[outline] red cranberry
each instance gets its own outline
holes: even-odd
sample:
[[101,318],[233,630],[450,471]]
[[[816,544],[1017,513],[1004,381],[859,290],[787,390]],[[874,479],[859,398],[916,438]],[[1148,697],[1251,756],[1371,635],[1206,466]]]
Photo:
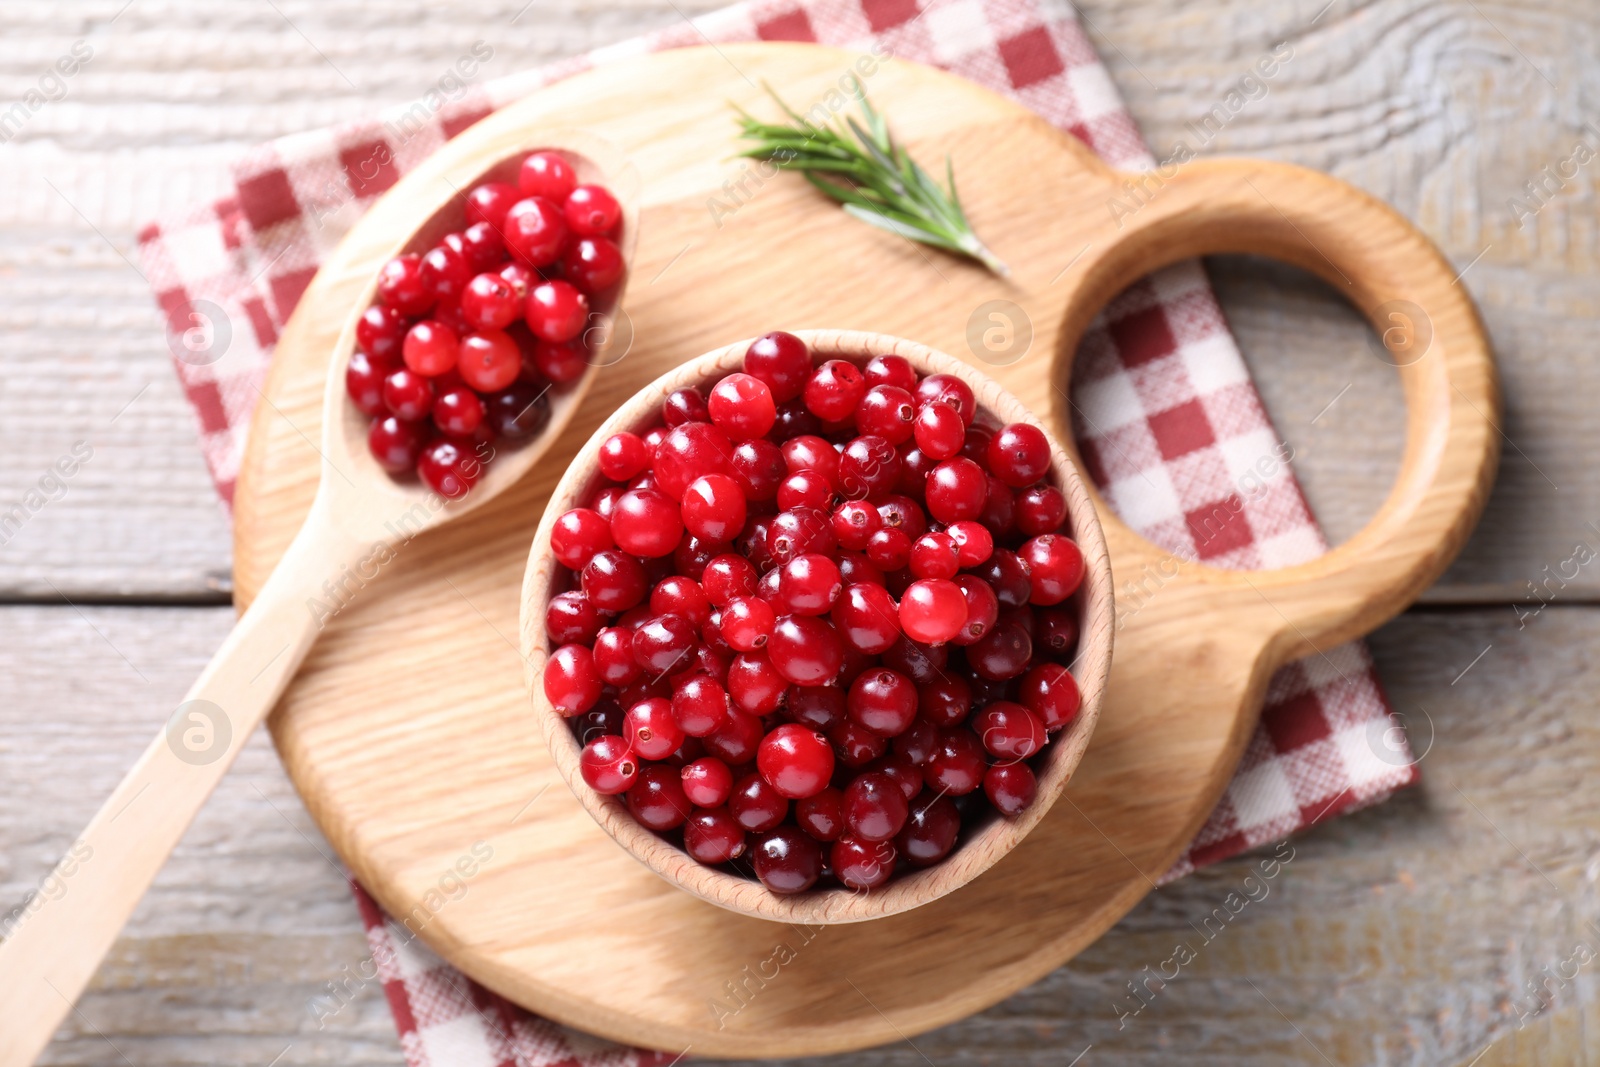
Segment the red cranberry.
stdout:
[[628,686],[642,677],[643,673],[633,656],[632,644],[633,630],[621,627],[606,627],[597,632],[593,646],[593,656],[596,668],[603,682],[607,685],[618,687]]
[[458,437],[470,437],[484,421],[485,409],[483,402],[475,392],[466,388],[449,389],[437,397],[432,413],[436,425],[447,435]]
[[827,426],[820,420],[806,407],[802,398],[796,398],[777,405],[773,428],[767,436],[769,440],[782,441],[801,436],[822,435]]
[[828,732],[845,719],[845,696],[843,691],[831,686],[821,687],[791,686],[787,692],[786,701],[787,716],[797,723],[817,731]]
[[900,789],[904,797],[909,801],[919,794],[923,786],[923,780],[921,772],[917,765],[891,751],[868,768],[871,772],[880,773],[891,779]]
[[887,841],[895,836],[905,824],[909,811],[909,805],[899,785],[881,772],[868,772],[855,778],[844,791],[843,811],[849,832],[857,838],[871,842]]
[[1085,570],[1083,556],[1077,545],[1070,538],[1056,534],[1045,534],[1029,539],[1017,554],[1028,570],[1031,585],[1030,603],[1042,605],[1056,605],[1072,595],[1081,583]]
[[1035,645],[1051,655],[1064,660],[1070,656],[1078,641],[1079,631],[1076,615],[1070,608],[1057,607],[1041,610],[1038,614],[1035,638]]
[[877,356],[869,362],[864,370],[864,377],[869,388],[879,386],[890,386],[909,391],[916,389],[917,373],[911,363],[903,357],[892,355]]
[[780,513],[772,520],[766,535],[766,549],[773,563],[781,565],[799,556],[809,554],[831,554],[836,547],[832,531],[831,519],[824,511],[798,508]]
[[918,697],[916,688],[909,678],[890,669],[875,669],[861,674],[852,685],[848,695],[847,708],[851,720],[872,731],[885,737],[893,737],[905,731],[911,724],[917,713]]
[[940,522],[947,523],[978,519],[982,514],[988,494],[988,480],[981,468],[973,461],[963,458],[958,458],[939,464],[932,472],[927,483],[925,493],[929,513]]
[[924,768],[925,780],[933,788],[949,795],[959,796],[971,793],[980,786],[986,767],[983,748],[976,736],[964,727],[945,731],[938,746]]
[[732,773],[725,763],[714,757],[702,757],[683,766],[680,776],[687,796],[697,806],[709,808],[718,807],[725,803],[731,795],[733,784]]
[[814,795],[827,786],[834,770],[834,754],[827,741],[812,730],[793,722],[779,726],[766,735],[759,746],[757,764],[761,777],[781,795],[790,799],[799,799]]
[[764,653],[741,653],[730,666],[727,682],[729,694],[738,708],[749,715],[770,715],[778,709],[788,683]]
[[995,549],[988,561],[974,572],[991,587],[1000,605],[1006,607],[1017,607],[1028,603],[1032,593],[1032,587],[1027,568],[1015,554],[1005,549]]
[[794,827],[781,827],[759,838],[752,852],[752,865],[762,884],[772,892],[787,894],[798,893],[811,888],[821,875],[823,863],[821,846],[815,839]]
[[773,667],[788,681],[802,685],[822,685],[836,676],[842,664],[843,646],[837,634],[827,622],[807,616],[787,615],[778,619],[768,645],[767,654]]
[[999,479],[987,475],[988,490],[983,512],[979,520],[996,538],[1005,539],[1015,533],[1014,508],[1013,496],[1009,488]]
[[459,499],[467,494],[483,473],[484,465],[475,453],[448,439],[436,441],[425,447],[418,460],[417,471],[422,480],[435,492],[448,499]]
[[637,780],[626,793],[629,810],[640,823],[652,830],[663,831],[682,825],[692,812],[692,807],[684,793],[677,769],[669,765],[657,763],[647,765],[640,769]]
[[624,431],[612,435],[603,442],[599,452],[599,464],[604,475],[614,481],[627,481],[643,471],[648,465],[650,457],[642,439],[635,434]]
[[1039,751],[1047,741],[1045,726],[1039,717],[1022,705],[1007,701],[997,701],[987,706],[972,719],[972,727],[978,734],[986,750],[998,760],[1025,760]]
[[567,224],[555,202],[536,196],[517,201],[507,210],[502,227],[503,238],[508,252],[517,259],[534,268],[549,266],[557,260],[567,237]]
[[877,496],[889,492],[897,483],[900,472],[900,459],[891,442],[883,437],[869,434],[856,437],[848,443],[838,458],[838,482],[840,490],[847,498],[858,499]]
[[904,637],[882,655],[883,665],[906,675],[919,685],[943,676],[944,670],[947,664],[948,652],[944,646],[929,646]]
[[897,445],[912,438],[916,409],[915,400],[909,392],[898,387],[881,385],[870,388],[862,397],[855,411],[856,426],[859,434],[877,436]]
[[[452,351],[450,357],[452,366],[459,364],[459,371],[463,380],[474,389],[486,393],[492,393],[506,388],[516,381],[521,367],[521,353],[514,340],[503,331],[489,330],[468,334],[457,343],[451,336]],[[412,336],[427,323],[413,327]],[[407,338],[407,351],[410,351],[411,337]]]
[[585,745],[580,754],[580,772],[585,782],[597,792],[606,795],[613,795],[625,792],[634,785],[639,773],[639,762],[622,737],[611,735],[599,737]]
[[1005,680],[1019,676],[1026,671],[1032,654],[1032,642],[1025,629],[1017,624],[1000,624],[967,649],[967,661],[974,671],[981,676],[993,680]]
[[683,529],[678,506],[662,493],[652,490],[628,490],[617,501],[610,519],[612,537],[619,548],[637,557],[657,558],[671,555],[682,537]]
[[710,603],[701,586],[691,579],[680,575],[672,575],[658,582],[652,590],[649,601],[650,609],[655,614],[676,614],[687,618],[697,628],[703,627],[709,622],[711,612]]
[[551,641],[561,644],[578,643],[592,645],[602,625],[602,616],[581,592],[569,591],[552,598],[546,612],[546,628]]
[[962,379],[950,374],[936,373],[928,376],[917,383],[915,393],[919,407],[945,407],[955,411],[965,425],[971,423],[976,415],[976,402],[972,390]]
[[748,774],[736,781],[728,803],[730,813],[742,828],[751,832],[763,832],[778,826],[788,813],[788,799],[760,774]]
[[561,646],[550,657],[545,669],[543,685],[546,697],[558,713],[569,718],[589,710],[599,698],[602,686],[590,649],[574,644]]
[[1081,695],[1074,677],[1066,667],[1051,662],[1034,667],[1023,680],[1020,696],[1021,702],[1038,716],[1047,730],[1053,731],[1068,725],[1076,718],[1081,706]]
[[745,765],[755,759],[763,733],[763,726],[758,716],[734,712],[730,714],[726,722],[716,730],[702,739],[702,744],[708,753],[732,765]]
[[476,186],[467,195],[465,209],[466,218],[469,224],[485,223],[495,231],[503,231],[506,215],[512,205],[520,199],[522,195],[515,186],[500,182],[487,182]]
[[1006,426],[993,436],[986,449],[987,465],[991,473],[1012,488],[1022,488],[1037,482],[1049,472],[1051,455],[1049,442],[1041,430],[1024,422]]
[[588,323],[590,311],[588,297],[570,283],[558,280],[544,282],[534,287],[529,293],[525,314],[528,327],[539,340],[554,343],[570,341],[577,337]]
[[574,571],[582,570],[596,553],[614,547],[608,522],[595,511],[585,508],[576,508],[563,513],[553,525],[551,536],[552,553],[560,564]]
[[535,435],[547,424],[550,416],[550,405],[543,389],[524,384],[515,384],[506,389],[495,393],[486,401],[486,418],[488,423],[499,436],[515,441],[526,439]]
[[800,800],[795,806],[795,821],[806,833],[819,841],[830,842],[836,840],[844,831],[845,825],[843,813],[843,794],[841,790],[830,786],[811,796]]
[[744,357],[744,372],[761,380],[767,385],[775,402],[782,403],[800,396],[812,372],[811,358],[805,343],[793,335],[779,331],[767,334],[752,342]]
[[851,551],[860,551],[866,548],[872,536],[882,525],[882,520],[876,508],[863,500],[849,500],[839,505],[832,515],[832,523],[836,539],[840,546]]
[[567,197],[564,204],[564,213],[567,224],[573,233],[586,237],[606,236],[614,230],[621,218],[621,206],[608,190],[599,185],[582,185],[575,188]]
[[1032,803],[1037,793],[1037,782],[1033,771],[1024,763],[994,765],[986,771],[983,782],[984,791],[990,801],[1001,814],[1010,817],[1018,815]]
[[458,301],[475,273],[463,252],[441,245],[430,250],[422,256],[419,272],[422,283],[432,291],[438,304]]
[[700,810],[693,813],[684,824],[683,834],[685,851],[698,862],[709,865],[716,865],[736,858],[744,853],[746,846],[744,831],[725,808],[718,807],[712,810]]
[[906,590],[899,607],[899,622],[906,636],[922,644],[937,645],[950,640],[959,633],[967,618],[967,607],[961,588],[950,581],[942,579],[924,579],[912,583]]
[[815,510],[826,510],[831,507],[834,495],[833,486],[819,471],[800,471],[786,477],[780,485],[777,494],[777,505],[782,510],[790,510],[803,507]]
[[762,599],[751,597],[737,597],[730,601],[722,612],[719,629],[729,646],[740,652],[751,652],[765,647],[770,638],[776,622],[776,615],[773,608]]
[[939,738],[938,728],[927,718],[917,717],[906,730],[892,740],[892,750],[912,765],[918,767],[924,765],[936,749]]
[[576,174],[571,164],[564,156],[554,151],[539,151],[531,154],[524,159],[518,175],[518,186],[522,196],[538,196],[560,204],[570,195],[577,183]]
[[950,728],[958,725],[965,721],[973,705],[973,696],[969,686],[960,676],[946,676],[918,686],[919,715],[937,727]]
[[388,375],[383,384],[383,400],[389,412],[403,421],[416,422],[427,418],[431,412],[434,401],[434,386],[428,379],[405,367],[400,367]]
[[603,237],[585,237],[571,243],[561,259],[562,275],[590,296],[606,292],[619,282],[625,270],[624,260],[618,245]]
[[701,579],[702,586],[712,604],[725,608],[735,597],[755,596],[759,575],[749,561],[740,556],[722,553],[707,563]]
[[689,423],[672,428],[663,439],[654,459],[652,469],[662,491],[675,500],[682,500],[688,485],[700,477],[711,474],[731,475],[732,444],[721,431],[707,423]]
[[680,615],[667,614],[654,617],[635,629],[633,647],[636,661],[648,674],[665,675],[680,670],[697,644],[698,633],[692,623]]
[[414,470],[425,442],[424,432],[419,423],[402,421],[393,416],[387,415],[373,420],[369,428],[368,440],[370,452],[383,469],[394,474],[408,473]]
[[406,317],[394,308],[381,304],[375,304],[367,309],[358,321],[356,331],[356,343],[360,351],[377,360],[392,363],[400,360],[401,346],[408,326]]
[[986,635],[995,625],[999,616],[999,605],[996,597],[989,585],[973,574],[960,574],[953,580],[963,596],[966,607],[966,619],[960,630],[950,641],[960,646],[968,646],[974,644]]
[[960,829],[960,816],[953,802],[945,795],[925,795],[912,803],[906,824],[895,840],[899,853],[915,867],[925,867],[943,860],[954,846]]
[[888,748],[888,739],[852,721],[845,721],[829,731],[829,739],[835,749],[839,762],[850,768],[861,767],[881,757]]
[[1048,485],[1036,485],[1020,491],[1014,499],[1015,519],[1018,529],[1025,535],[1030,537],[1058,532],[1065,520],[1067,511],[1065,499],[1060,490]]
[[624,722],[624,737],[637,754],[648,760],[660,760],[669,756],[684,743],[685,733],[674,719],[671,702],[667,699],[657,697],[638,702],[628,709]]
[[959,548],[954,538],[947,531],[925,533],[913,543],[909,558],[909,568],[915,577],[930,579],[953,579],[960,568]]
[[994,545],[993,537],[988,530],[977,522],[969,521],[958,521],[949,525],[946,532],[957,545],[959,567],[963,569],[975,568],[988,560],[993,551]]
[[827,613],[838,599],[842,590],[839,570],[835,563],[825,555],[810,553],[792,558],[780,570],[780,595],[790,613],[802,615],[821,615]]
[[727,692],[711,675],[697,673],[676,686],[671,698],[675,720],[687,735],[702,738],[714,733],[728,723],[730,716]]
[[500,264],[507,256],[498,226],[494,227],[483,221],[479,221],[470,225],[462,232],[459,250],[463,253],[474,272],[490,271]]
[[845,887],[855,890],[868,890],[884,885],[893,874],[896,856],[894,846],[888,841],[869,842],[850,835],[834,841],[830,854],[831,865],[835,875]]
[[433,291],[424,283],[421,273],[421,256],[408,253],[389,260],[380,271],[377,290],[380,299],[397,313],[412,318],[420,317],[432,308],[435,300]]
[[647,577],[643,567],[635,558],[611,548],[595,552],[583,567],[581,581],[583,590],[601,611],[622,612],[640,603],[647,591]]
[[769,387],[761,380],[749,374],[735,373],[725,377],[712,389],[707,405],[711,421],[736,441],[760,438],[770,431],[776,419],[776,408]]
[[695,536],[709,541],[728,542],[743,528],[747,516],[745,498],[736,481],[728,475],[712,474],[695,479],[685,490],[682,507],[682,524]]
[[767,440],[740,441],[735,447],[730,462],[732,475],[749,500],[755,502],[772,500],[788,470],[783,453],[778,446]]
[[866,553],[867,558],[873,565],[886,571],[899,570],[908,564],[913,541],[905,532],[897,528],[887,527],[880,529],[872,535],[868,542]]
[[945,404],[926,404],[918,411],[913,427],[915,440],[919,450],[934,460],[947,460],[957,456],[965,440],[966,426],[955,409]]
[[662,400],[662,417],[668,428],[691,422],[711,422],[705,396],[695,387],[683,387],[672,391]]
[[809,410],[822,420],[829,422],[839,422],[848,418],[854,413],[867,388],[866,381],[860,370],[851,363],[841,360],[829,360],[813,371],[803,390],[804,401]]
[[[531,361],[538,376],[558,384],[563,384],[575,381],[582,376],[589,364],[589,353],[581,338],[558,342],[541,339],[536,340],[533,347]],[[526,362],[524,368],[526,374]]]

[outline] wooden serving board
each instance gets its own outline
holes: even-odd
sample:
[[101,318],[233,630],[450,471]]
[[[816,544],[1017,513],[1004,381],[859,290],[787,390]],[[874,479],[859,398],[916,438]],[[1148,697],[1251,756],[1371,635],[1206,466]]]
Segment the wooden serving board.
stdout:
[[[1252,160],[1195,162],[1163,175],[1145,206],[1118,224],[1107,204],[1125,180],[1024,108],[932,69],[804,45],[746,45],[667,52],[564,81],[488,118],[441,151],[469,151],[509,129],[579,128],[628,152],[642,186],[640,239],[625,303],[635,336],[625,358],[603,369],[565,438],[524,482],[470,516],[412,541],[336,615],[270,724],[285,765],[331,843],[387,910],[474,978],[531,1009],[604,1036],[692,1055],[791,1055],[843,1050],[906,1037],[983,1008],[1061,964],[1116,922],[1171,864],[1216,802],[1246,741],[1270,674],[1282,663],[1359,635],[1398,611],[1445,568],[1475,521],[1494,471],[1499,393],[1476,313],[1439,253],[1391,210],[1329,177]],[[516,646],[519,584],[543,504],[579,443],[633,392],[679,362],[733,339],[777,328],[852,328],[906,336],[970,361],[996,378],[1069,443],[1068,369],[1077,338],[1100,305],[1143,272],[1201,252],[1265,252],[1319,272],[1386,327],[1396,300],[1425,318],[1431,340],[1399,370],[1411,412],[1403,474],[1369,528],[1324,558],[1293,569],[1246,575],[1175,562],[1100,507],[1117,574],[1131,580],[1157,568],[1164,582],[1120,628],[1103,717],[1073,784],[1035,831],[993,869],[954,894],[907,913],[849,926],[803,929],[732,914],[668,886],[611,842],[559,780],[531,717]],[[1009,281],[853,222],[792,175],[768,177],[734,160],[729,101],[764,112],[763,80],[802,110],[826,101],[854,69],[914,154],[931,161],[950,153],[975,228],[1015,271]],[[321,392],[334,335],[379,263],[345,243],[317,276],[281,339],[237,491],[236,583],[242,601],[256,591],[303,519],[315,489]],[[991,300],[1020,308],[1033,332],[1026,354],[984,347]],[[408,196],[408,177],[386,195]]]

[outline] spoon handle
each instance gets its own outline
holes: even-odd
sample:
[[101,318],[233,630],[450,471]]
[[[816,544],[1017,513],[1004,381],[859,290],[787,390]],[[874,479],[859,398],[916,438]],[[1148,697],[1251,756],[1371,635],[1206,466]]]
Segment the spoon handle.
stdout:
[[180,838],[255,729],[273,707],[318,636],[323,620],[313,601],[326,601],[323,580],[340,574],[340,563],[353,559],[356,543],[338,530],[320,501],[260,592],[184,699],[47,879],[50,890],[30,897],[15,927],[0,947],[0,1067],[27,1067],[45,1048]]

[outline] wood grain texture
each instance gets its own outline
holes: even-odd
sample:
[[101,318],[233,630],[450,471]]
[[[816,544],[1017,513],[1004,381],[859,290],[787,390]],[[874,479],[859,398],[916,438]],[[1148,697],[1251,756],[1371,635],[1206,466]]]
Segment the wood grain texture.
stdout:
[[[543,128],[577,126],[629,155],[640,176],[640,240],[626,309],[634,343],[600,374],[568,433],[527,479],[434,538],[424,535],[341,615],[271,723],[288,768],[335,847],[392,914],[412,914],[459,855],[481,841],[509,852],[468,908],[438,915],[421,936],[464,971],[517,1002],[602,1035],[659,1048],[728,1056],[857,1049],[962,1017],[1060,964],[1106,929],[1166,871],[1214,806],[1247,740],[1271,673],[1287,660],[1359,635],[1399,611],[1453,559],[1481,509],[1497,452],[1495,375],[1472,306],[1435,250],[1391,210],[1345,184],[1303,169],[1254,161],[1194,162],[1163,176],[1160,192],[1129,218],[1101,210],[1127,179],[1021,107],[933,69],[809,46],[745,44],[668,52],[557,84],[483,121],[394,187],[368,217],[383,217],[433,188],[432,168],[471,170]],[[527,530],[591,425],[658,390],[651,380],[715,339],[828,323],[920,338],[988,374],[1062,438],[1068,422],[1064,386],[1075,341],[1102,302],[1150,269],[1210,250],[1264,251],[1335,278],[1368,314],[1398,297],[1432,317],[1432,346],[1400,369],[1411,412],[1401,476],[1371,524],[1335,552],[1305,565],[1252,575],[1174,561],[1101,507],[1115,568],[1160,568],[1165,582],[1121,630],[1102,727],[1067,796],[1007,858],[959,892],[871,922],[828,929],[787,965],[793,980],[733,1013],[714,1010],[727,975],[765,951],[773,927],[670,891],[602,845],[569,796],[544,799],[519,827],[515,798],[556,775],[530,731],[502,656],[481,651],[480,620],[504,637],[505,598],[470,591],[502,589],[523,559]],[[976,229],[1013,270],[1005,281],[855,224],[797,182],[766,184],[727,220],[705,210],[739,164],[716,161],[729,100],[758,108],[757,79],[797,101],[818,100],[849,71],[867,79],[913,155],[927,142],[952,155]],[[273,412],[261,415],[241,472],[236,574],[247,597],[301,521],[316,461],[299,435],[318,421],[318,390],[349,308],[336,284],[302,300],[267,387]],[[973,313],[995,300],[1010,301],[1032,320],[1033,347],[997,356],[969,338]],[[359,243],[342,247],[333,277],[373,277],[383,257]],[[1003,213],[993,210],[1025,165],[1037,173],[1031,196]],[[818,1020],[811,1008],[866,988],[866,1001]],[[588,932],[626,913],[598,958]],[[640,959],[623,975],[594,965],[619,953]],[[628,929],[676,930],[669,953],[660,938],[628,939]],[[663,85],[672,88],[660,110],[640,104]],[[412,619],[404,642],[392,632],[398,618]],[[715,284],[733,268],[738,287]],[[1062,247],[1084,249],[1063,266]]]
[[[1445,731],[1473,742],[1434,748],[1422,790],[1308,836],[1268,923],[1245,923],[1134,1027],[1119,1035],[1106,1005],[1245,872],[1237,861],[1159,891],[1080,959],[986,1013],[915,1040],[939,1067],[985,1060],[1058,1067],[1078,1052],[1081,1019],[1106,1020],[1085,1063],[1166,1064],[1181,1050],[1200,1064],[1324,1063],[1243,981],[1268,973],[1293,994],[1259,983],[1324,1049],[1331,1034],[1367,1035],[1345,1063],[1468,1064],[1492,1037],[1515,1032],[1508,997],[1566,950],[1553,896],[1540,895],[1517,854],[1437,778],[1446,771],[1482,776],[1472,800],[1587,909],[1594,901],[1587,830],[1543,815],[1593,811],[1597,744],[1585,725],[1596,688],[1588,657],[1600,632],[1575,605],[1597,595],[1591,567],[1520,635],[1509,599],[1566,557],[1600,507],[1588,342],[1596,301],[1593,168],[1474,265],[1485,225],[1505,226],[1505,199],[1542,168],[1568,156],[1600,74],[1592,62],[1600,15],[1582,0],[1466,4],[1457,0],[1225,0],[1200,7],[1177,0],[1088,0],[1080,6],[1116,84],[1159,152],[1212,107],[1272,40],[1292,38],[1297,59],[1217,137],[1217,150],[1267,155],[1329,169],[1396,203],[1445,247],[1486,317],[1504,373],[1509,437],[1562,489],[1557,494],[1512,447],[1480,530],[1433,598],[1478,599],[1484,612],[1402,617],[1374,640],[1382,676],[1393,694],[1451,714]],[[223,191],[227,162],[259,138],[298,131],[416,97],[477,37],[494,37],[508,71],[718,7],[718,0],[538,0],[513,24],[521,2],[398,8],[365,0],[278,1],[292,25],[266,5],[138,0],[109,26],[121,0],[66,0],[0,10],[0,97],[13,101],[76,36],[90,35],[97,59],[0,154],[0,316],[8,345],[0,364],[0,419],[21,433],[0,458],[0,485],[15,499],[80,437],[98,450],[72,488],[0,552],[0,596],[74,597],[226,598],[229,531],[211,497],[145,284],[123,260],[142,221]],[[139,1064],[269,1062],[292,1043],[281,1063],[400,1063],[382,998],[364,991],[361,1024],[330,1038],[303,1019],[306,960],[335,972],[360,940],[338,879],[254,792],[234,793],[227,781],[190,837],[210,851],[181,850],[102,975],[84,1011]],[[1255,264],[1213,259],[1212,276],[1322,522],[1338,538],[1350,536],[1378,506],[1401,452],[1401,405],[1389,368],[1374,364],[1360,319],[1319,282]],[[0,855],[9,903],[33,885],[125,767],[152,725],[142,684],[72,610],[2,609],[0,622],[8,695]],[[159,609],[127,615],[84,609],[146,672],[170,664],[165,702],[177,699],[227,630],[226,612]],[[51,1050],[49,1063],[123,1062],[81,1024]],[[315,840],[315,832],[262,747],[262,788]],[[1481,1063],[1536,1062],[1537,1021]],[[925,1058],[903,1044],[830,1062],[917,1067]],[[1587,971],[1577,985],[1582,1010],[1551,1012],[1558,1026],[1594,1016],[1595,988]],[[150,381],[104,446],[94,420],[107,420]],[[323,62],[297,25],[356,83],[353,89]],[[1456,687],[1448,683],[1490,643],[1495,646]],[[1349,381],[1354,389],[1312,421]]]
[[[1165,1067],[1178,1055],[1203,1067],[1291,1064],[1326,1067],[1313,1045],[1338,1064],[1466,1065],[1494,1041],[1506,1043],[1479,1064],[1592,1063],[1573,1026],[1600,1010],[1596,964],[1589,964],[1519,1029],[1517,1012],[1537,1005],[1527,987],[1599,935],[1591,813],[1600,802],[1600,739],[1590,710],[1600,671],[1590,652],[1600,640],[1600,612],[1555,607],[1521,631],[1503,610],[1413,611],[1373,635],[1378,669],[1419,740],[1431,734],[1421,784],[1379,807],[1303,835],[1265,898],[1250,904],[1208,945],[1195,930],[1272,850],[1228,861],[1154,892],[1076,960],[986,1011],[952,1026],[849,1056],[787,1061],[788,1066],[917,1067],[1000,1062],[1028,1067],[1060,1067],[1093,1043],[1082,1064]],[[45,1060],[50,1065],[121,1063],[108,1039],[136,1066],[215,1063],[281,1064],[401,1064],[382,993],[369,985],[321,1030],[308,1002],[367,952],[346,888],[262,734],[214,796]],[[159,628],[146,610],[48,608],[14,608],[0,614],[0,669],[13,684],[0,723],[0,889],[10,909],[41,877],[142,744],[152,724],[118,703],[132,687],[175,701],[232,624],[227,609],[163,609]],[[1116,1008],[1132,1009],[1127,984],[1167,961],[1180,941],[1199,946],[1198,958],[1120,1029]],[[148,687],[89,625],[94,624],[151,680]],[[1450,682],[1488,645],[1494,646],[1454,687]],[[1548,1031],[1566,1027],[1565,1046]]]
[[[599,446],[613,434],[624,431],[642,433],[661,425],[661,397],[686,386],[706,392],[721,378],[743,368],[750,339],[742,339],[671,368],[618,409],[585,442],[552,493],[529,552],[520,601],[521,654],[535,715],[558,771],[589,814],[619,844],[657,874],[694,895],[744,915],[804,926],[858,922],[902,913],[956,891],[1003,859],[1047,814],[1077,769],[1096,725],[1110,665],[1115,624],[1109,553],[1087,485],[1059,443],[1052,443],[1051,469],[1045,480],[1061,489],[1066,502],[1066,529],[1082,552],[1084,576],[1080,592],[1071,600],[1080,637],[1071,668],[1083,701],[1072,723],[1053,736],[1043,754],[1031,765],[1038,774],[1037,795],[1026,811],[1014,818],[993,818],[968,830],[959,850],[932,868],[903,875],[871,894],[840,887],[791,896],[770,893],[757,882],[702,865],[637,822],[619,798],[603,796],[586,784],[579,767],[580,745],[570,726],[545,697],[543,675],[552,646],[545,622],[550,599],[572,582],[571,572],[556,564],[550,541],[557,517],[584,504],[605,477],[599,466]],[[1029,411],[994,380],[964,362],[922,344],[900,338],[849,331],[800,331],[815,363],[842,358],[860,366],[877,357],[895,356],[909,362],[921,376],[944,374],[965,382],[976,402],[978,416],[993,426],[1027,423],[1051,434]]]

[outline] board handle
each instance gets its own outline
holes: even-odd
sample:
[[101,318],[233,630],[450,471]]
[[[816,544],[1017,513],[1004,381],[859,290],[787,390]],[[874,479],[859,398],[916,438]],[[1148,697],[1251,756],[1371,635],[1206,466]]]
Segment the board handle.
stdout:
[[[1500,394],[1492,355],[1476,310],[1455,269],[1426,237],[1390,206],[1331,176],[1295,166],[1258,160],[1215,159],[1124,177],[1147,191],[1147,199],[1085,257],[1064,325],[1067,359],[1093,316],[1119,291],[1154,269],[1199,255],[1246,252],[1283,260],[1319,275],[1368,317],[1383,342],[1386,361],[1397,367],[1407,407],[1406,443],[1398,477],[1382,507],[1356,536],[1314,561],[1265,572],[1230,571],[1199,564],[1184,567],[1184,581],[1194,596],[1167,599],[1191,612],[1219,604],[1267,632],[1267,657],[1276,664],[1300,658],[1365,634],[1402,610],[1441,574],[1466,541],[1486,502],[1499,456]],[[1109,532],[1153,558],[1167,555],[1101,508]]]

